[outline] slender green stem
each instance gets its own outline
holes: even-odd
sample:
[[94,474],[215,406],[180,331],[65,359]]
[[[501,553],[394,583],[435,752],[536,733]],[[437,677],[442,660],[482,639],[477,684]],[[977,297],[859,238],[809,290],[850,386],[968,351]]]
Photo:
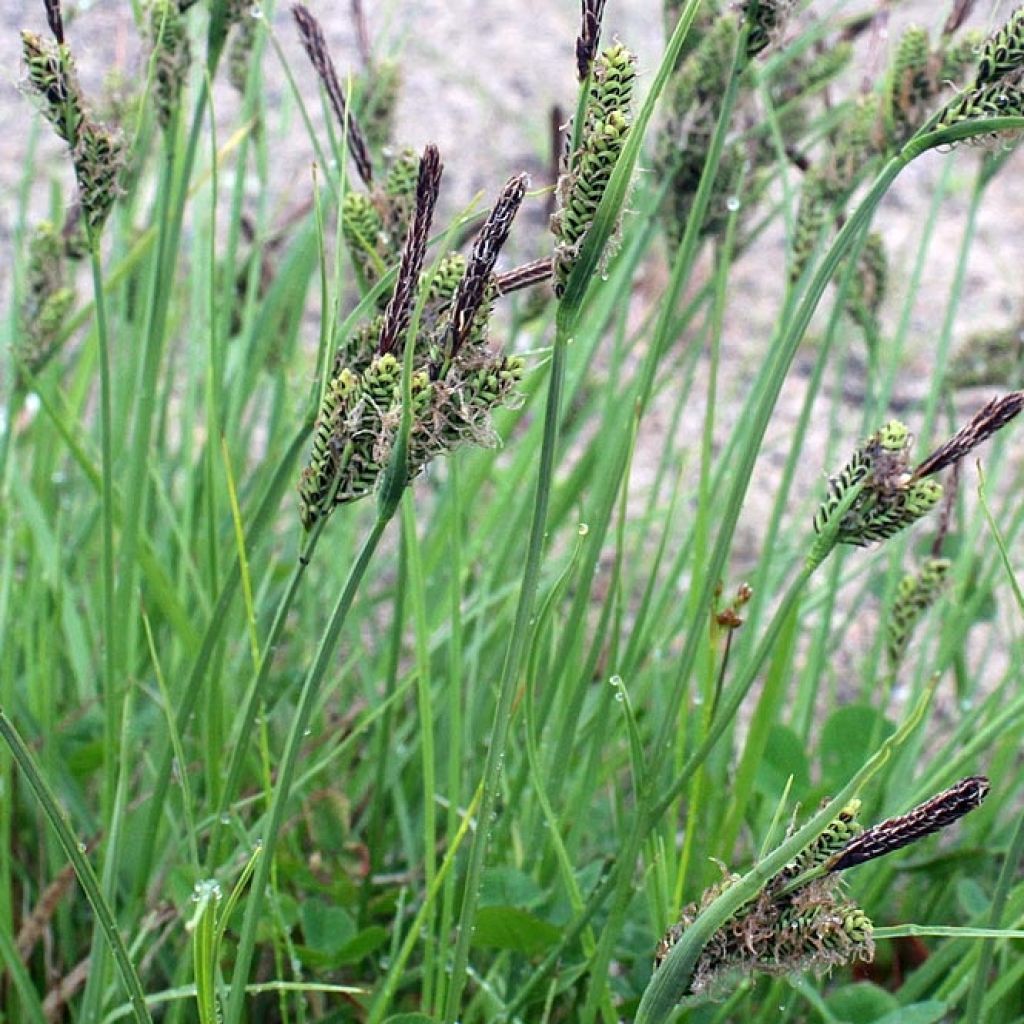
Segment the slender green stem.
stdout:
[[102,796],[103,818],[108,821],[113,805],[118,773],[119,753],[118,739],[121,701],[116,684],[116,656],[114,603],[115,599],[113,461],[112,440],[112,390],[109,334],[98,243],[97,239],[90,249],[90,258],[95,309],[100,376],[101,491],[103,553],[103,696],[105,713],[104,722],[104,783]]

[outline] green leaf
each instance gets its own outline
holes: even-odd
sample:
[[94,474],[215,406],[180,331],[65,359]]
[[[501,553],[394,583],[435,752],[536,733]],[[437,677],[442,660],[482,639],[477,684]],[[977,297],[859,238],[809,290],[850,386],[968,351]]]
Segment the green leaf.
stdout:
[[957,901],[967,917],[972,918],[982,915],[989,909],[990,901],[984,889],[976,879],[962,876],[956,883],[956,891]]
[[520,908],[508,906],[482,907],[477,915],[476,926],[472,941],[476,948],[506,949],[531,955],[542,952],[558,941],[562,932],[553,925]]
[[892,994],[870,982],[862,982],[842,986],[829,995],[826,1001],[826,1006],[838,1019],[849,1024],[872,1024],[880,1018],[898,1010],[899,1006],[898,1000]]
[[790,776],[793,776],[793,791],[800,794],[808,787],[810,780],[810,771],[803,743],[794,731],[785,725],[773,724],[768,731],[764,755],[757,769],[755,785],[760,792],[776,796],[782,793]]
[[933,1024],[946,1014],[948,1007],[943,1001],[930,1000],[895,1009],[878,1020],[876,1024]]
[[890,736],[895,727],[876,710],[866,705],[851,705],[837,710],[827,720],[821,734],[820,753],[823,781],[827,789],[833,790],[843,785],[864,763],[878,744]]
[[387,930],[383,926],[373,925],[361,931],[339,951],[336,960],[337,964],[348,964],[358,962],[384,944],[388,937]]
[[420,1013],[403,1013],[388,1017],[383,1024],[437,1024],[436,1019]]
[[337,956],[356,936],[356,925],[350,914],[342,908],[328,905],[317,899],[313,898],[304,901],[301,906],[300,913],[303,935],[310,950],[331,959]]
[[542,895],[542,890],[534,879],[515,868],[507,866],[498,866],[485,871],[482,876],[479,903],[480,907],[491,906],[505,906],[528,907],[536,905]]

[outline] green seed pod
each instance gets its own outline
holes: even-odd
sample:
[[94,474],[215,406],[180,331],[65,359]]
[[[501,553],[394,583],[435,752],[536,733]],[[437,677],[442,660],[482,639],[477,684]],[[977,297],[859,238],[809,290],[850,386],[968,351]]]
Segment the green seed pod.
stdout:
[[363,396],[369,401],[382,413],[388,411],[400,398],[402,366],[393,354],[389,353],[374,358],[363,372],[362,387]]
[[861,804],[860,800],[854,799],[842,809],[823,831],[771,880],[766,888],[777,889],[808,871],[825,863],[836,853],[843,849],[852,838],[864,829],[856,819]]
[[336,350],[331,369],[331,376],[337,376],[345,367],[360,373],[375,356],[383,322],[383,316],[379,315],[361,323]]
[[605,121],[613,113],[627,112],[630,106],[636,74],[636,58],[625,46],[618,44],[605,49],[594,63],[585,116],[591,122]]
[[[938,116],[937,129],[949,127],[965,121],[1011,116],[1024,116],[1024,73],[1018,71],[1005,78],[999,79],[985,86],[966,90],[950,101]],[[999,132],[983,137],[990,140],[998,137]],[[1013,131],[1001,134],[1016,136],[1019,132]]]

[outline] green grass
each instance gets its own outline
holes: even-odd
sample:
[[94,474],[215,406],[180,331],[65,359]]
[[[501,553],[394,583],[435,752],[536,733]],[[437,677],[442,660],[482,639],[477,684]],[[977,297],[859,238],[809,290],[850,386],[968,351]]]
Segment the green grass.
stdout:
[[[943,310],[934,312],[928,379],[900,415],[915,436],[912,467],[991,397],[954,391],[948,377],[980,214],[1020,157],[953,143],[1024,124],[1011,108],[943,124],[937,95],[899,138],[894,127],[828,200],[824,229],[801,236],[800,205],[814,173],[849,145],[858,70],[802,93],[785,88],[806,53],[836,45],[841,15],[826,10],[789,28],[794,45],[748,58],[748,26],[730,36],[711,101],[697,85],[706,130],[688,151],[664,149],[664,125],[716,20],[695,0],[674,6],[664,54],[639,54],[641,88],[628,134],[560,299],[521,291],[498,301],[490,339],[527,360],[519,402],[494,414],[497,446],[460,445],[410,482],[403,453],[416,439],[412,407],[417,333],[430,314],[421,296],[403,353],[401,410],[375,496],[340,505],[304,532],[295,495],[334,351],[392,290],[395,268],[366,290],[343,241],[340,206],[359,183],[328,105],[325,133],[303,101],[314,70],[285,64],[277,35],[295,31],[290,19],[259,18],[237,122],[227,124],[210,99],[232,51],[228,4],[185,14],[195,62],[164,130],[156,122],[157,60],[125,125],[132,163],[90,263],[67,263],[77,300],[52,333],[58,350],[41,366],[25,361],[35,267],[28,253],[34,210],[48,187],[57,223],[68,203],[32,145],[12,211],[18,250],[11,307],[3,322],[7,408],[0,448],[0,961],[0,1021],[387,1021],[772,1022],[1019,1021],[1024,975],[1019,681],[1021,477],[1014,424],[961,461],[959,488],[943,473],[949,504],[878,545],[839,545],[841,514],[856,515],[870,480],[838,495],[839,512],[813,530],[828,475],[888,419],[913,365],[913,311],[957,200],[961,241]],[[851,972],[732,975],[714,1000],[677,1005],[708,942],[857,795],[865,825],[895,815],[973,773],[990,777],[992,795],[946,834],[853,870],[845,887],[876,924],[874,982]],[[946,152],[910,265],[890,268],[886,299],[867,332],[845,315],[863,280],[857,258],[910,164],[935,147]],[[300,125],[317,164],[312,205],[291,223],[265,269],[242,224],[268,238],[278,206],[269,171],[278,132]],[[897,586],[934,548],[951,561],[946,585],[897,666],[885,654]],[[770,275],[774,330],[744,343],[740,374],[729,326],[749,259]],[[739,875],[651,971],[665,929],[722,874],[717,860]],[[428,269],[487,212],[455,195],[456,222],[432,225]],[[373,76],[345,85],[353,118],[369,110]],[[694,149],[685,223],[665,220]],[[791,275],[778,259],[779,226],[805,260]],[[521,220],[513,230],[522,251],[551,252]],[[280,108],[267,109],[265,76],[290,82]],[[796,424],[781,440],[769,440],[782,411]],[[859,408],[842,397],[850,379],[864,391]],[[928,953],[914,971],[893,958]]]

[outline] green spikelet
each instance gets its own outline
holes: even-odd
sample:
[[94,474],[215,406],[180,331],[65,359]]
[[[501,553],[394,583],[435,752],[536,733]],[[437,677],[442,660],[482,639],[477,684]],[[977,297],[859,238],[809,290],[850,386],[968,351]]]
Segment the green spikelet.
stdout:
[[801,93],[810,93],[831,82],[849,66],[853,57],[853,44],[840,39],[836,44],[813,56],[806,66],[800,79]]
[[75,293],[66,283],[67,274],[64,241],[61,233],[51,222],[42,222],[35,229],[30,240],[25,287],[19,318],[19,330],[14,343],[15,357],[20,366],[34,374],[39,372],[55,354],[61,342],[61,328],[75,301]]
[[817,169],[812,169],[805,180],[798,208],[793,231],[792,254],[789,273],[792,283],[798,281],[813,255],[822,232],[827,224],[829,215],[829,203]]
[[42,112],[57,133],[69,146],[74,147],[84,115],[83,101],[69,48],[64,44],[57,44],[44,39],[35,33],[23,29],[21,34],[23,59],[26,66],[29,85],[40,99]]
[[181,97],[187,78],[191,60],[190,44],[185,19],[176,0],[152,0],[149,12],[149,35],[153,46],[152,59],[154,68],[153,87],[153,96],[159,123],[162,128],[167,128],[174,113],[181,104]]
[[861,803],[858,799],[854,799],[841,810],[825,829],[769,882],[767,888],[777,890],[806,872],[827,862],[829,858],[843,849],[852,838],[864,830],[856,819]]
[[[319,519],[329,511],[330,497],[343,471],[349,468],[351,461],[351,451],[345,451],[340,439],[344,432],[344,424],[359,396],[360,384],[358,376],[349,370],[344,370],[331,380],[325,392],[314,428],[313,440],[309,463],[301,475],[299,487],[301,521],[307,530]],[[343,487],[339,484],[336,501],[342,500]]]
[[879,150],[879,109],[877,97],[872,93],[858,98],[849,116],[843,121],[834,146],[825,162],[823,178],[827,185],[829,198],[835,204],[845,203],[857,183],[876,161]]
[[367,142],[372,152],[379,153],[392,142],[395,118],[401,86],[401,67],[394,61],[382,61],[374,66],[366,85],[365,99],[360,118]]
[[886,648],[891,670],[895,671],[902,661],[917,623],[940,594],[945,584],[951,564],[947,558],[929,558],[919,571],[907,574],[899,583],[894,604],[886,623]]
[[606,121],[613,113],[624,113],[628,111],[631,103],[636,74],[636,59],[628,49],[620,44],[606,48],[594,63],[590,89],[585,116],[593,122]]
[[1024,325],[976,333],[957,351],[951,361],[946,383],[953,388],[960,388],[993,384],[1002,384],[1017,388],[1024,375]]
[[983,35],[977,31],[970,31],[957,39],[948,41],[942,55],[942,64],[939,78],[940,82],[959,82],[971,70],[975,68],[979,51],[983,44]]
[[93,236],[98,234],[106,220],[119,193],[118,179],[124,163],[124,148],[118,137],[101,125],[86,120],[80,126],[78,141],[72,154],[79,191],[79,197],[86,222]]
[[1024,80],[1020,71],[979,88],[971,88],[961,93],[948,103],[938,117],[937,128],[947,128],[966,121],[1007,116],[1024,116]]
[[[375,285],[386,269],[386,257],[391,255],[381,214],[370,198],[364,194],[349,190],[345,194],[342,204],[342,234],[361,282],[361,292]],[[387,305],[388,295],[381,295],[377,303],[382,308]]]
[[401,365],[393,354],[388,354],[375,357],[363,372],[362,393],[365,399],[370,402],[382,413],[388,411],[399,397],[401,382]]
[[621,45],[607,48],[594,62],[580,147],[570,158],[568,171],[561,177],[558,188],[559,208],[552,218],[552,229],[557,239],[554,263],[555,291],[560,295],[576,262],[582,244],[626,140],[632,121],[629,109],[635,72],[635,57]]
[[779,36],[793,6],[791,0],[746,0],[741,5],[741,10],[748,23],[747,54],[748,59],[752,59],[770,46]]
[[384,185],[384,206],[386,212],[385,226],[397,254],[397,242],[404,238],[410,227],[414,207],[419,164],[419,157],[412,149],[404,149],[390,163]]
[[871,337],[877,336],[878,330],[877,315],[886,293],[888,274],[888,262],[883,240],[879,233],[873,231],[866,239],[858,259],[857,268],[847,290],[845,312]]
[[1024,65],[1024,7],[1018,7],[1002,27],[983,43],[974,84],[977,89],[1003,79]]
[[[838,475],[829,480],[827,497],[814,516],[814,530],[821,536],[834,524],[840,507],[847,499],[853,487],[860,485],[860,491],[840,520],[836,542],[856,546],[863,546],[886,539],[908,526],[934,508],[942,496],[942,486],[930,479],[917,479],[909,473],[909,431],[900,421],[891,421],[856,450]],[[825,554],[816,545],[808,561],[816,565]]]
[[361,323],[336,350],[332,366],[332,377],[340,374],[345,367],[360,372],[368,365],[375,355],[383,323],[383,315],[379,315]]
[[423,278],[429,278],[429,288],[426,299],[427,308],[442,309],[451,301],[466,271],[466,259],[462,254],[454,252],[442,258],[431,274],[424,274]]
[[941,59],[932,55],[928,31],[920,26],[909,26],[901,37],[892,66],[887,91],[887,104],[890,129],[900,141],[910,136],[921,121],[925,110],[938,91],[939,85],[937,74]]
[[256,40],[258,19],[249,15],[241,19],[233,28],[228,55],[228,75],[230,84],[239,94],[244,94],[248,78],[251,61]]

